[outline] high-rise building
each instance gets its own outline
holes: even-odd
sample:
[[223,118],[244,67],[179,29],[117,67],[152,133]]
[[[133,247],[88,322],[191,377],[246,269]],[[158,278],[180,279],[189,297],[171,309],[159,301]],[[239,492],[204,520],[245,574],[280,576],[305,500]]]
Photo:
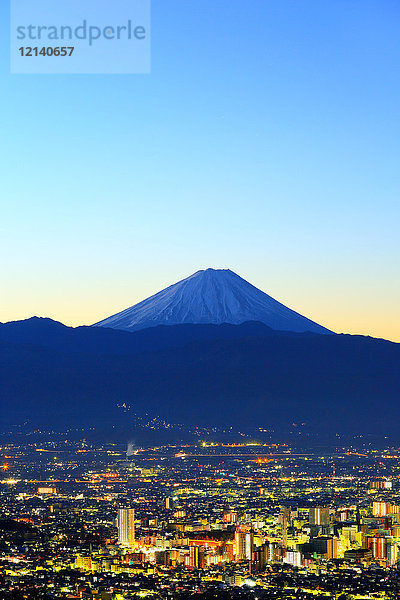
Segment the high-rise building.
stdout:
[[230,512],[225,512],[223,516],[223,523],[235,523],[237,520],[237,514],[238,513],[229,511]]
[[279,543],[275,542],[270,542],[268,550],[268,560],[269,562],[273,562],[280,561],[282,558],[284,551]]
[[267,542],[258,547],[254,548],[253,555],[253,566],[255,572],[263,572],[265,569],[267,564],[269,551],[269,543]]
[[254,536],[253,532],[248,532],[238,529],[235,534],[235,552],[236,560],[252,560],[252,555],[254,540]]
[[378,480],[370,482],[370,487],[371,489],[380,490],[388,490],[392,489],[393,483],[392,485],[392,481],[388,480]]
[[372,555],[374,559],[383,560],[387,558],[387,542],[385,537],[376,535],[377,536],[367,536],[365,539],[366,547],[372,551]]
[[373,516],[376,517],[384,517],[390,514],[391,512],[392,506],[390,503],[382,501],[377,501],[373,502]]
[[290,524],[291,516],[291,508],[282,506],[280,510],[280,512],[278,520],[282,527],[286,527]]
[[134,509],[130,508],[123,508],[118,510],[117,522],[118,530],[118,543],[126,547],[133,548],[135,541],[135,518]]
[[328,538],[327,543],[327,547],[326,558],[329,559],[334,559],[338,558],[338,542],[337,538]]
[[288,550],[283,558],[283,562],[287,564],[290,564],[294,566],[299,567],[302,565],[302,556],[300,552],[298,551],[294,551]]
[[204,568],[205,562],[205,554],[203,546],[196,546],[194,545],[189,548],[189,566],[193,568]]
[[284,547],[288,546],[287,545],[287,541],[288,537],[287,530],[289,525],[291,521],[291,508],[289,507],[281,507],[281,508],[278,520],[281,526],[282,530],[282,542]]
[[174,505],[173,498],[169,497],[166,497],[165,500],[165,508],[170,510],[174,509]]
[[329,525],[330,520],[329,507],[314,507],[309,509],[309,521],[310,525],[314,525],[318,526]]
[[341,509],[338,513],[339,520],[342,522],[348,521],[351,517],[351,510],[346,508],[345,509]]

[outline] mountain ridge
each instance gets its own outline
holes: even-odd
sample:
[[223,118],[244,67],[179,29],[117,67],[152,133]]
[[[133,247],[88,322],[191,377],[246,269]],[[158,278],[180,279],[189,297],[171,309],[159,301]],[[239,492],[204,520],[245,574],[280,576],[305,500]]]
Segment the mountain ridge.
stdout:
[[[390,430],[396,434],[400,417],[400,344],[370,337],[343,335],[298,334],[272,331],[259,323],[239,325],[179,325],[129,332],[98,328],[69,328],[56,323],[54,328],[65,333],[65,338],[50,339],[50,320],[24,322],[0,328],[0,430],[28,420],[32,427],[63,428],[67,427],[100,426],[105,423],[130,426],[130,416],[120,411],[125,402],[134,412],[161,416],[170,422],[209,426],[220,425],[278,427],[295,422],[307,422],[314,431],[365,432]],[[12,330],[16,328],[44,328],[42,333],[12,339]],[[390,407],[390,420],[387,410],[383,407]]]
[[294,335],[303,335],[286,332],[276,332],[263,323],[255,322],[246,322],[236,326],[224,323],[219,325],[209,324],[184,324],[173,326],[160,325],[135,331],[127,331],[107,328],[84,326],[70,327],[48,318],[32,317],[26,320],[4,323],[0,323],[0,340],[12,343],[33,345],[65,351],[82,352],[127,354],[140,352],[157,350],[168,347],[182,346],[195,340],[224,339],[234,339],[240,337],[260,337],[283,334]]

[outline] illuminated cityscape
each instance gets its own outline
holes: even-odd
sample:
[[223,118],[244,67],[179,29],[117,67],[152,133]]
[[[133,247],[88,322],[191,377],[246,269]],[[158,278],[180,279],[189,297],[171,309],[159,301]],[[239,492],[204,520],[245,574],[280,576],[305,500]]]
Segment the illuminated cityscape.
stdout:
[[0,600],[400,600],[400,235],[399,168],[400,142],[400,0],[185,0],[11,0],[0,3],[2,30],[1,156],[0,447]]
[[186,598],[194,594],[206,598],[399,598],[400,586],[400,447],[379,447],[368,441],[307,449],[287,443],[260,442],[210,442],[130,447],[128,452],[122,443],[101,444],[62,435],[42,435],[17,441],[4,437],[1,447],[0,528],[0,598]]

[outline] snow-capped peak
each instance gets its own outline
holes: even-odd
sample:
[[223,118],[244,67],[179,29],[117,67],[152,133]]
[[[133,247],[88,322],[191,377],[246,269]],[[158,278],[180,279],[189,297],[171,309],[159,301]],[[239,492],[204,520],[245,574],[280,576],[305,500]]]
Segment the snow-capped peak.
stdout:
[[261,321],[273,329],[295,332],[331,333],[330,331],[286,307],[230,270],[209,268],[197,272],[131,307],[126,309],[95,324],[99,326],[132,331],[160,325],[174,325],[186,323],[197,324],[219,324],[223,323],[238,324],[248,321]]

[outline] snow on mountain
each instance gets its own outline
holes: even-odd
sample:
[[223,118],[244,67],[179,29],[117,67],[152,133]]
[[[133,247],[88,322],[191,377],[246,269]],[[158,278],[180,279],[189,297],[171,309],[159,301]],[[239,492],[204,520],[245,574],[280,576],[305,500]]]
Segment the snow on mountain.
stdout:
[[199,270],[185,279],[174,284],[133,306],[101,321],[93,325],[131,331],[162,325],[173,325],[186,323],[195,324],[219,324],[223,323],[238,324],[248,321],[261,321],[273,329],[294,332],[310,332],[327,334],[332,332],[283,305],[230,270],[215,269]]

